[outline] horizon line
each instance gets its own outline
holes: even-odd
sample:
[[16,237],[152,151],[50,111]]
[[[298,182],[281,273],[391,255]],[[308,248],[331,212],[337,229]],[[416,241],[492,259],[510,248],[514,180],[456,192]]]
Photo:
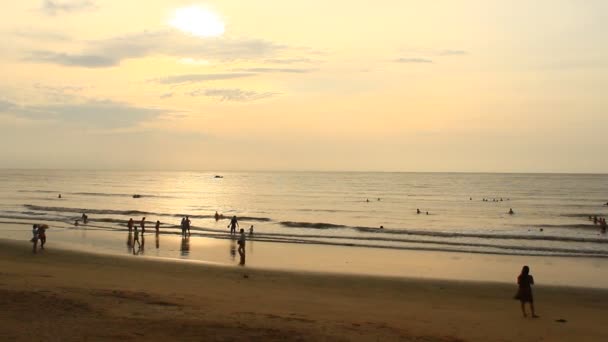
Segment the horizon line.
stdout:
[[253,169],[249,170],[243,169],[154,169],[109,168],[8,168],[0,167],[1,171],[90,171],[113,172],[205,172],[214,173],[225,172],[232,173],[245,172],[268,173],[276,172],[277,173],[409,173],[413,174],[417,173],[438,174],[545,174],[568,175],[608,175],[608,172],[579,172],[573,171],[569,172],[559,171],[424,171],[380,170],[316,170],[262,169]]

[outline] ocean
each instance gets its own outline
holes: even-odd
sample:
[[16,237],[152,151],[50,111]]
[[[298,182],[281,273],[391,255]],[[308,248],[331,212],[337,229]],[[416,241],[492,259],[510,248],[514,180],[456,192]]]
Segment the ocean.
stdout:
[[[137,222],[145,215],[149,232],[153,231],[156,220],[161,221],[161,235],[179,235],[181,217],[188,215],[192,222],[192,238],[228,239],[228,219],[236,214],[241,228],[248,229],[253,224],[255,240],[276,243],[308,245],[347,246],[356,254],[357,248],[373,248],[397,250],[419,250],[491,254],[545,256],[608,257],[608,238],[588,216],[608,216],[608,174],[528,174],[450,173],[284,172],[173,172],[37,170],[0,170],[0,223],[22,224],[26,232],[32,222],[49,224],[54,231],[101,231],[121,237],[126,233],[126,223],[131,217]],[[6,225],[0,225],[0,237],[15,237]],[[87,225],[73,225],[85,212],[89,218]],[[219,221],[213,217],[216,211],[224,216]]]

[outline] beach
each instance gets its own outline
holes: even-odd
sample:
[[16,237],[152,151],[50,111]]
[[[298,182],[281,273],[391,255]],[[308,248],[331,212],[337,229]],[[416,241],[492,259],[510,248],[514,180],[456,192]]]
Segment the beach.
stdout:
[[608,307],[608,290],[536,285],[535,291],[538,319],[523,319],[519,310],[519,303],[512,299],[516,285],[488,282],[476,282],[278,271],[148,258],[131,258],[66,250],[49,249],[37,254],[31,253],[31,245],[25,242],[0,240],[0,304],[0,329],[7,340],[176,340],[203,340],[220,341],[243,340],[291,340],[314,341],[324,340],[419,341],[601,341],[608,339],[608,333],[603,324]]

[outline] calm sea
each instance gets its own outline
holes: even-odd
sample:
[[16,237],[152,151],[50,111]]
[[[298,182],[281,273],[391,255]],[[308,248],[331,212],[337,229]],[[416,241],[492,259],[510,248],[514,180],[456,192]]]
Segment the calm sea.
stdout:
[[[90,217],[86,228],[124,234],[126,222],[130,217],[137,221],[145,216],[151,229],[155,220],[161,220],[161,234],[178,234],[181,216],[189,215],[193,226],[192,235],[223,239],[227,236],[228,216],[237,215],[242,229],[254,226],[256,239],[281,243],[339,245],[401,249],[452,251],[501,254],[581,256],[608,257],[608,238],[588,217],[593,215],[608,216],[608,175],[552,174],[402,173],[240,172],[146,172],[110,171],[9,170],[0,170],[0,222],[45,222],[57,229],[83,229],[72,224],[85,212]],[[226,217],[216,222],[214,215],[216,211]],[[0,237],[5,235],[0,224]],[[512,207],[514,215],[507,214]]]

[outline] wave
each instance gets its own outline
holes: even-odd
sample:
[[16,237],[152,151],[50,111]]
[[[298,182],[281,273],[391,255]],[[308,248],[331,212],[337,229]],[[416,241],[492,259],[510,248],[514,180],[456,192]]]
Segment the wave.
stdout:
[[301,222],[283,221],[279,223],[285,227],[298,228],[302,228],[325,229],[348,228],[350,228],[348,226],[335,224],[325,223],[321,223]]
[[574,214],[561,214],[560,216],[564,217],[583,218],[587,218],[595,216],[600,217],[606,215],[606,213],[578,213]]
[[[116,193],[89,192],[68,192],[45,190],[18,190],[18,192],[25,193],[29,193],[62,194],[63,198],[66,195],[89,196],[100,197],[132,197],[136,194]],[[138,198],[150,197],[153,198],[178,198],[171,196],[163,195],[141,194],[137,194]]]
[[[382,229],[374,227],[351,226],[328,223],[281,221],[279,225],[289,228],[300,228],[320,230],[333,230],[353,231],[365,234],[363,235],[350,234],[340,235],[288,234],[275,233],[274,236],[294,237],[307,239],[308,238],[348,239],[377,241],[410,242],[420,240],[403,239],[406,235],[414,238],[431,238],[436,243],[447,242],[448,239],[462,239],[513,240],[526,240],[608,244],[608,238],[598,238],[571,236],[562,236],[539,233],[536,230],[533,234],[526,232],[519,234],[510,233],[506,234],[494,233],[462,232],[436,231],[388,228]],[[29,210],[17,213],[0,212],[0,217],[35,221],[46,220],[66,223],[71,225],[75,219],[79,219],[82,212],[92,215],[111,215],[140,217],[145,216],[151,218],[148,222],[152,227],[157,217],[175,218],[175,225],[169,222],[174,220],[162,220],[164,226],[179,229],[179,219],[186,214],[177,214],[157,213],[135,210],[84,209],[78,208],[40,206],[28,204],[24,206]],[[91,216],[88,221],[93,222],[116,224],[122,228],[126,225],[126,220],[117,217]],[[252,221],[271,222],[271,218],[243,216],[238,219],[244,221]],[[213,219],[214,215],[188,215],[193,219]],[[60,216],[53,216],[52,213],[67,213],[76,215]],[[202,228],[210,232],[223,232],[224,230]],[[456,243],[468,243],[471,241],[456,241]],[[230,216],[226,216],[222,220],[228,220]],[[587,228],[587,225],[581,225]]]
[[[214,215],[194,215],[179,213],[177,214],[161,213],[137,210],[123,210],[101,209],[92,209],[80,208],[64,207],[42,206],[27,204],[23,205],[28,210],[47,212],[76,213],[80,213],[104,215],[111,215],[132,216],[137,217],[141,216],[162,217],[174,217],[179,218],[188,216],[188,217],[196,219],[207,219],[214,218]],[[247,221],[268,222],[272,219],[264,217],[240,216],[237,219]],[[220,219],[225,220],[230,219],[230,216],[225,216]]]
[[[279,223],[285,227],[296,228],[331,229],[349,229],[366,233],[397,235],[408,235],[447,238],[477,238],[490,239],[513,240],[539,240],[552,241],[575,242],[587,242],[608,243],[608,239],[598,239],[579,237],[569,237],[550,235],[540,235],[514,234],[467,233],[463,232],[428,231],[403,229],[382,229],[374,227],[354,227],[343,225],[327,223],[294,222],[288,221],[284,221]],[[587,228],[587,225],[581,225]]]

